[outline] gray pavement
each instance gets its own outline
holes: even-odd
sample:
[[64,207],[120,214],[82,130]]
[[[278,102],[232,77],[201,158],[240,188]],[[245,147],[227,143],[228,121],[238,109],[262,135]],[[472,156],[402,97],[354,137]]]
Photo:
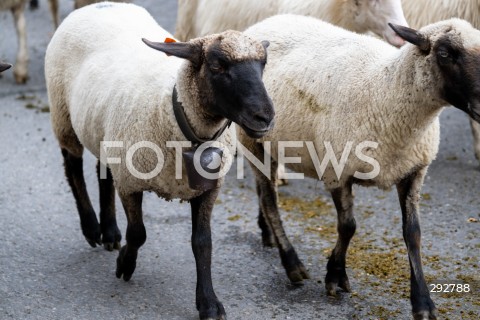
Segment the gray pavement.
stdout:
[[[90,247],[82,236],[74,200],[64,176],[61,155],[51,131],[43,74],[44,51],[53,32],[46,1],[40,1],[41,9],[27,14],[31,63],[29,84],[22,86],[14,85],[12,71],[6,71],[0,82],[0,319],[198,319],[195,303],[195,267],[190,245],[190,213],[188,203],[167,202],[149,193],[143,202],[148,239],[140,251],[136,270],[130,282],[117,279],[114,274],[117,253]],[[313,277],[301,287],[291,287],[283,270],[276,249],[263,249],[256,221],[257,203],[251,171],[243,182],[236,180],[232,169],[214,211],[212,225],[214,243],[213,280],[216,293],[224,304],[229,319],[410,319],[408,264],[401,233],[401,217],[395,191],[385,192],[374,189],[356,188],[356,213],[358,230],[351,246],[347,262],[353,294],[341,294],[335,299],[326,297],[323,281],[328,254],[335,242],[335,215],[331,200],[320,183],[313,180],[293,181],[281,189],[282,214],[288,235]],[[442,115],[442,142],[437,159],[431,167],[423,189],[422,214],[423,260],[428,281],[459,281],[474,286],[474,293],[432,294],[443,319],[477,319],[480,312],[479,277],[480,222],[469,222],[480,218],[480,169],[471,149],[471,136],[466,115],[448,108]],[[145,6],[166,29],[173,31],[176,15],[176,0],[136,0],[137,4]],[[0,59],[14,63],[16,44],[11,16],[3,11],[0,15]],[[95,175],[95,160],[88,153],[85,157],[86,179],[94,205],[98,207],[98,193]],[[73,1],[62,0],[61,6],[62,19],[72,10]],[[126,227],[123,210],[117,200],[119,225],[123,235]]]

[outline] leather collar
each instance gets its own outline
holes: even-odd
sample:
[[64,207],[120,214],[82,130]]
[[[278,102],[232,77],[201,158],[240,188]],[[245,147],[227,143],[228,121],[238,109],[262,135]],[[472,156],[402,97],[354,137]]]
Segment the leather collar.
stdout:
[[176,84],[173,89],[172,100],[173,109],[176,120],[182,132],[187,139],[192,142],[194,146],[202,144],[206,142],[213,141],[220,137],[226,129],[228,127],[231,125],[232,121],[228,120],[222,128],[210,139],[203,139],[197,136],[191,127],[186,117],[182,103],[178,101],[178,94],[176,88]]

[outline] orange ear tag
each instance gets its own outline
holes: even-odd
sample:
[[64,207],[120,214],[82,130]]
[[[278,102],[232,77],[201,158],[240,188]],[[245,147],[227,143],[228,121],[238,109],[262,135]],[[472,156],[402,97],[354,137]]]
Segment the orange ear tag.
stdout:
[[[167,38],[169,37],[165,38],[164,43],[173,43],[177,42],[175,39],[171,38]],[[170,54],[166,54],[167,56],[171,56]]]

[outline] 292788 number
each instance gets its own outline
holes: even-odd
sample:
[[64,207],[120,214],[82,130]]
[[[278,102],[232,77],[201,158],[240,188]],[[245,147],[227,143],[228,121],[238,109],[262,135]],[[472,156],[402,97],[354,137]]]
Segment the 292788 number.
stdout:
[[430,292],[435,293],[451,293],[455,292],[460,293],[467,293],[471,291],[470,284],[456,283],[458,284],[429,284],[430,288]]

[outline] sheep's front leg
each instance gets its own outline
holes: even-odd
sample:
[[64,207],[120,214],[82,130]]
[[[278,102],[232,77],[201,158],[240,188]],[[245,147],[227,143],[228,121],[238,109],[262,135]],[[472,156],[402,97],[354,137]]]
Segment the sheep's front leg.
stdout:
[[96,244],[101,244],[101,233],[99,224],[95,212],[93,208],[87,191],[83,173],[83,161],[81,156],[78,157],[66,150],[62,148],[62,154],[64,159],[65,173],[75,199],[80,219],[82,232],[88,242],[92,247],[96,247]]
[[18,46],[18,50],[17,54],[16,63],[14,67],[14,76],[17,83],[22,84],[26,83],[28,79],[28,59],[29,61],[28,53],[26,37],[26,26],[24,13],[25,1],[21,1],[21,3],[15,6],[11,9],[15,22],[16,32],[17,30]]
[[337,225],[338,237],[336,245],[331,255],[327,264],[327,274],[325,280],[325,284],[328,295],[335,297],[337,286],[341,288],[346,292],[350,292],[351,290],[346,270],[346,255],[349,243],[355,232],[356,228],[356,223],[353,214],[353,204],[352,185],[350,182],[348,185],[336,189],[331,192],[332,196],[337,212]]
[[474,145],[474,150],[476,159],[480,161],[480,124],[471,118],[470,117],[471,130],[472,130]]
[[[254,171],[259,199],[260,206],[259,215],[259,224],[262,230],[262,236],[264,244],[270,244],[272,235],[273,234],[275,242],[278,247],[282,263],[286,271],[287,275],[292,283],[300,283],[305,279],[310,279],[309,275],[303,264],[300,260],[294,248],[291,244],[285,232],[279,212],[278,207],[277,180],[276,172],[278,167],[277,162],[272,160],[271,163],[271,173],[270,171],[271,181],[257,168],[251,163],[252,170]],[[264,159],[264,150],[262,145],[258,143],[253,143],[249,149],[258,159]]]
[[277,244],[277,242],[274,235],[272,227],[269,223],[269,221],[265,216],[264,212],[262,211],[261,196],[261,190],[259,181],[256,181],[256,189],[258,197],[259,203],[258,226],[260,227],[262,236],[262,241],[264,246],[267,247],[275,247]]
[[121,248],[117,261],[117,265],[116,274],[117,278],[121,278],[123,274],[123,279],[126,281],[130,280],[136,266],[136,261],[139,248],[146,242],[146,231],[143,223],[142,208],[143,192],[136,192],[138,193],[126,194],[119,194],[123,206],[127,217],[126,245]]
[[120,249],[121,233],[117,225],[115,209],[115,191],[112,174],[109,168],[105,168],[106,172],[106,178],[101,178],[101,168],[102,164],[98,160],[97,165],[97,175],[99,183],[100,207],[100,225],[102,236],[102,241],[104,248],[111,252],[114,249]]
[[418,214],[418,207],[420,196],[420,192],[424,177],[426,173],[426,168],[423,168],[405,178],[397,184],[397,188],[402,212],[402,218],[403,236],[407,247],[411,273],[411,295],[410,297],[414,319],[419,320],[437,319],[437,311],[435,306],[430,297],[428,288],[424,278],[422,266],[420,250],[421,244],[421,233]]
[[200,196],[191,200],[192,220],[192,235],[191,242],[196,264],[197,275],[196,296],[196,306],[201,319],[225,319],[226,315],[223,305],[218,299],[213,289],[211,274],[211,265],[212,245],[210,223],[211,215],[215,201],[220,190],[217,188],[207,191]]

